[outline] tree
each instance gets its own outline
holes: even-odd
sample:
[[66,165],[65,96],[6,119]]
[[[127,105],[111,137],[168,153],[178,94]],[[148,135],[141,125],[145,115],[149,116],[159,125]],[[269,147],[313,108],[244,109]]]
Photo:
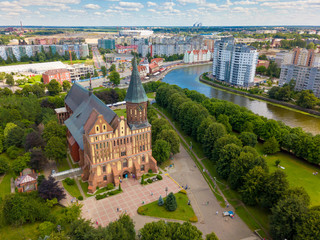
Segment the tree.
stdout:
[[116,85],[120,84],[120,74],[118,72],[114,71],[112,71],[108,77],[108,78],[112,83]]
[[44,222],[39,224],[38,228],[40,235],[40,236],[44,237],[46,236],[50,236],[50,234],[54,231],[55,227],[55,223],[54,225],[53,223],[48,221],[44,221]]
[[256,72],[259,74],[265,75],[264,74],[266,73],[267,69],[265,66],[259,66],[256,68]]
[[260,55],[259,56],[259,60],[268,60],[267,56],[264,54]]
[[110,235],[110,238],[108,239],[115,239],[113,240],[120,239],[135,240],[136,238],[136,234],[133,221],[128,215],[124,214],[122,214],[119,218],[119,220],[117,221],[111,222],[106,228],[104,232],[108,234],[105,235]]
[[5,173],[9,170],[9,166],[6,160],[3,156],[0,156],[0,175]]
[[18,158],[14,160],[11,165],[12,170],[18,175],[26,168],[28,168],[28,167],[30,160],[30,152],[26,153],[22,156],[16,157]]
[[272,137],[268,139],[263,145],[263,147],[264,153],[269,154],[273,154],[279,151],[280,151],[279,144],[275,137]]
[[107,70],[105,66],[101,66],[101,70],[104,77],[107,75]]
[[314,43],[312,42],[310,42],[307,46],[306,48],[309,49],[315,49],[316,48]]
[[203,148],[206,155],[209,159],[213,159],[212,154],[214,146],[216,140],[225,135],[226,135],[226,131],[224,125],[220,123],[213,122],[213,123],[208,126],[205,132],[203,142]]
[[258,141],[257,142],[257,137],[254,133],[250,132],[242,132],[239,136],[239,138],[244,146],[248,146],[255,147],[255,145],[256,145]]
[[219,240],[215,233],[213,232],[211,233],[206,235],[206,240]]
[[158,164],[160,164],[169,159],[170,155],[171,148],[168,142],[167,142],[163,140],[157,140],[153,149],[152,153],[153,157],[157,160]]
[[241,151],[241,147],[235,144],[229,144],[225,146],[221,150],[219,158],[217,162],[217,171],[218,175],[224,179],[228,179],[230,172],[230,167],[232,162],[236,160],[239,156]]
[[305,108],[311,109],[315,107],[319,102],[319,100],[313,93],[308,90],[303,90],[298,94],[297,105],[298,105]]
[[52,177],[51,176],[47,179],[44,179],[41,184],[40,186],[39,184],[38,190],[39,196],[46,200],[47,199],[51,200],[55,198],[59,201],[65,198],[66,196],[63,189],[60,186],[59,188],[59,183]]
[[242,147],[242,143],[241,142],[236,136],[228,134],[218,139],[214,144],[214,148],[212,154],[212,160],[216,162],[217,161],[219,160],[221,151],[222,151],[223,147],[229,144],[234,144],[238,146]]
[[159,137],[157,136],[163,131],[166,129],[166,130],[170,130],[171,128],[167,120],[163,118],[156,118],[152,123],[152,142],[154,145],[156,141]]
[[12,128],[8,133],[4,140],[6,141],[4,142],[6,147],[7,148],[11,146],[21,147],[24,137],[24,130],[19,126],[15,126],[17,127]]
[[38,132],[32,131],[34,132],[28,133],[26,137],[24,146],[26,151],[35,147],[42,147],[44,146],[44,142],[41,136]]
[[161,206],[165,205],[164,204],[164,201],[161,196],[161,194],[158,201],[158,205]]
[[244,183],[240,191],[242,198],[243,202],[248,205],[253,206],[257,204],[260,196],[262,193],[264,189],[266,180],[267,180],[267,175],[265,171],[262,167],[258,166],[256,166],[247,173],[244,177]]
[[96,69],[94,71],[94,77],[98,77],[99,75]]
[[115,71],[116,71],[116,65],[114,64],[112,64],[109,69],[110,72]]
[[179,153],[180,141],[179,136],[176,131],[173,130],[163,129],[158,136],[158,139],[164,140],[169,143],[169,144],[171,148],[171,152],[174,154]]
[[64,141],[57,137],[53,137],[49,139],[45,148],[45,153],[48,158],[59,162],[66,158],[66,147]]
[[167,197],[165,202],[165,206],[168,211],[175,211],[177,208],[177,204],[176,199],[173,193],[171,191]]
[[45,156],[43,152],[40,148],[34,148],[30,150],[31,153],[29,165],[32,169],[38,170],[42,170],[47,163],[48,162],[46,157]]
[[175,240],[183,240],[187,239],[198,240],[202,240],[202,232],[199,230],[189,222],[184,222],[184,223],[180,225],[176,225],[177,227],[177,229],[175,231],[171,230],[172,235],[173,233],[172,239]]
[[261,202],[262,206],[269,208],[270,208],[276,204],[286,191],[289,187],[289,184],[285,173],[279,170],[276,170],[276,171],[272,173],[268,176],[264,190],[264,191],[261,196]]
[[62,86],[64,91],[66,91],[70,90],[71,86],[70,82],[66,80],[64,81],[63,82]]
[[50,120],[45,126],[45,128],[42,135],[46,142],[47,140],[47,142],[53,137],[64,138],[66,135],[66,131],[64,126],[59,125],[57,121],[55,120]]
[[303,218],[304,214],[308,212],[308,208],[303,201],[299,198],[294,198],[290,197],[285,199],[280,200],[271,210],[272,214],[270,218],[270,231],[272,238],[276,240],[289,239],[294,239],[297,233],[297,227],[303,223]]
[[50,95],[53,96],[58,95],[62,90],[62,88],[60,84],[57,80],[53,79],[46,85],[48,86],[46,86],[48,90]]
[[81,219],[77,219],[71,223],[70,231],[67,235],[72,236],[72,239],[77,240],[84,240],[97,239],[101,239],[99,236],[97,229],[94,228],[89,220]]
[[146,223],[143,228],[140,229],[141,239],[144,240],[164,239],[171,239],[171,236],[167,236],[170,234],[168,225],[162,220],[155,222]]
[[14,79],[12,75],[11,74],[7,74],[6,77],[6,84],[11,85],[9,86],[13,86],[15,82],[14,83]]
[[320,219],[320,213],[319,209],[314,209],[315,208],[312,209],[302,216],[302,220],[301,223],[296,226],[296,229],[297,233],[295,237],[295,239],[300,240],[309,240],[320,239],[320,233],[319,229]]

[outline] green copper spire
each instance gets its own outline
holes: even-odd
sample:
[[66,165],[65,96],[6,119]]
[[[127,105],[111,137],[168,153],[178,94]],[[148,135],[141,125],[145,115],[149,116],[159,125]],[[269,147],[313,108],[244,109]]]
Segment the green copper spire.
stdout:
[[136,58],[134,57],[132,66],[133,66],[130,84],[128,89],[127,92],[125,99],[126,102],[136,103],[147,102],[148,100],[144,89],[142,85],[136,62]]

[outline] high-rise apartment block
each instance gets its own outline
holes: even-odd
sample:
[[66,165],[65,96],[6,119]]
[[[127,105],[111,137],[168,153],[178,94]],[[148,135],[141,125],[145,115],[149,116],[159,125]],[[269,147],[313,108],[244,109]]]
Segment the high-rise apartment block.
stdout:
[[233,37],[228,37],[216,41],[214,48],[213,61],[213,76],[218,80],[226,82],[233,85],[243,86],[247,87],[253,85],[255,72],[256,67],[258,59],[258,53],[256,49],[250,46],[243,44],[235,44]]
[[115,49],[115,39],[99,39],[98,42],[98,48],[109,49]]
[[276,54],[275,62],[276,62],[279,67],[286,64],[291,64],[304,66],[315,67],[320,67],[320,54],[316,53],[314,49],[306,49],[296,48],[291,51],[281,51]]

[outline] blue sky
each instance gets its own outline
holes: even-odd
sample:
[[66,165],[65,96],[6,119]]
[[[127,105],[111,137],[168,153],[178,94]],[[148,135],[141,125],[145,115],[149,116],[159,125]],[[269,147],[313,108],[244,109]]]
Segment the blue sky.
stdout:
[[196,22],[201,22],[205,26],[212,26],[285,25],[320,25],[320,0],[297,0],[293,1],[287,0],[161,0],[146,1],[142,0],[58,0],[0,0],[0,25],[18,25],[21,20],[24,25],[72,26],[178,26],[189,26]]

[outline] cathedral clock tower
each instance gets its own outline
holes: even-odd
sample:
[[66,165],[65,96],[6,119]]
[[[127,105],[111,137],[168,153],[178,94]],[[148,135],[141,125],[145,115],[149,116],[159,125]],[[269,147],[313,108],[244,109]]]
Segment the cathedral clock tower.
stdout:
[[131,128],[140,128],[145,127],[149,125],[147,118],[147,103],[148,99],[146,95],[145,91],[142,85],[136,62],[136,58],[134,58],[133,61],[132,68],[133,66],[132,73],[129,88],[128,88],[125,100],[126,104],[127,122]]

